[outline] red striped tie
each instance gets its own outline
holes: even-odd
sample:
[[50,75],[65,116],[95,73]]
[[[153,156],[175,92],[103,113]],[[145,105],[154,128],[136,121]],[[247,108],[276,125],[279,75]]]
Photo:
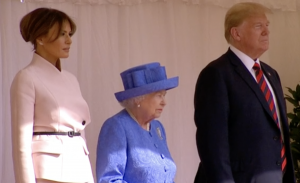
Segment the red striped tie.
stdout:
[[[260,88],[264,95],[267,101],[273,117],[277,124],[278,128],[280,128],[277,114],[276,109],[271,91],[270,90],[263,75],[263,71],[260,68],[260,66],[256,61],[253,67],[254,71],[255,71],[257,83],[259,84]],[[280,136],[280,139],[282,143],[281,156],[282,162],[281,167],[283,172],[285,172],[286,166],[286,161],[284,142],[283,144],[282,136]]]

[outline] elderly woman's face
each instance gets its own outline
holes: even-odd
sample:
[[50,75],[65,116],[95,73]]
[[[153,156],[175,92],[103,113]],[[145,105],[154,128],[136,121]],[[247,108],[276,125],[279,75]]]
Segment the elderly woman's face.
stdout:
[[165,91],[167,90],[163,90],[156,92],[146,95],[144,99],[141,101],[140,106],[141,106],[139,112],[140,110],[143,114],[142,115],[151,120],[156,118],[160,117],[161,114],[166,103],[165,97],[167,92]]

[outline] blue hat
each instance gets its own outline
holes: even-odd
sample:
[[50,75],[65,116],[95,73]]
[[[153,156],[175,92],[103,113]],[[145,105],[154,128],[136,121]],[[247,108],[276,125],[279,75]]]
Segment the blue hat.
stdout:
[[115,96],[119,102],[131,98],[151,93],[162,90],[166,90],[171,89],[178,86],[178,76],[173,78],[167,79],[165,68],[164,66],[160,66],[160,63],[156,62],[152,62],[154,63],[150,63],[134,67],[124,71],[120,74],[121,76],[124,87],[124,91],[122,91],[115,93]]

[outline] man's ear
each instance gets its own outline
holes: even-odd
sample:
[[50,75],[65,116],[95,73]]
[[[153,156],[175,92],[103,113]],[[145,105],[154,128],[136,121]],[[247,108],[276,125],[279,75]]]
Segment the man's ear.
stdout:
[[240,41],[241,39],[240,35],[241,37],[240,31],[238,27],[232,27],[230,30],[231,35],[232,39],[236,41]]

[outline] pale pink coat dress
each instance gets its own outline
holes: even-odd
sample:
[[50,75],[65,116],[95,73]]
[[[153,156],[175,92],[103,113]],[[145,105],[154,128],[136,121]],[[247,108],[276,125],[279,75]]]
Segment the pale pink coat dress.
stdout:
[[15,178],[16,183],[36,183],[36,178],[62,182],[85,182],[92,183],[94,182],[88,154],[89,152],[84,137],[78,136],[73,137],[58,135],[37,135],[33,136],[33,132],[49,131],[52,132],[63,132],[72,131],[81,132],[91,120],[88,105],[82,96],[78,82],[75,76],[64,70],[60,71],[49,62],[38,55],[34,53],[32,61],[29,65],[17,73],[13,81],[11,88],[11,107],[12,129],[13,158]]

